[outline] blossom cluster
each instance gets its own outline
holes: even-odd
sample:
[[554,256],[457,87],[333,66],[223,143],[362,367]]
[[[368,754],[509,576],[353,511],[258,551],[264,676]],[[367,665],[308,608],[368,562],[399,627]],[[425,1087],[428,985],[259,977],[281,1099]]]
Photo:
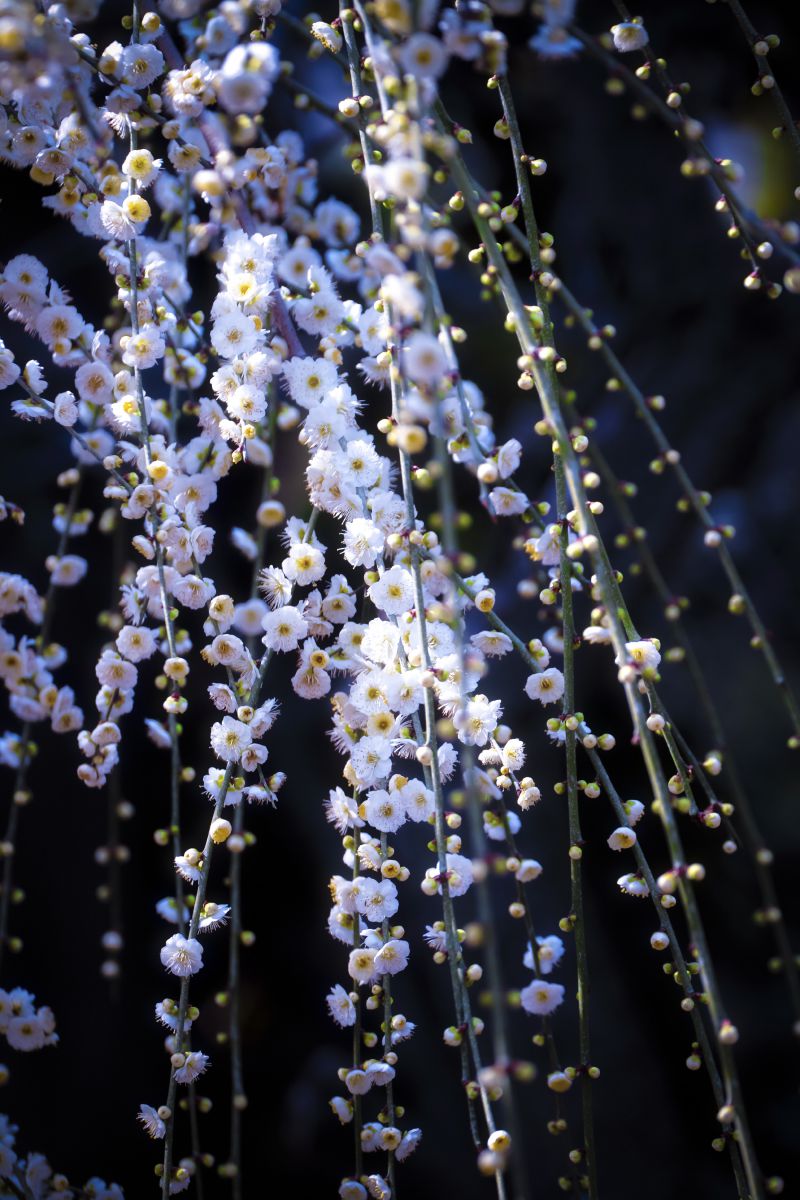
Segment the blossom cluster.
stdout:
[[[44,1155],[34,1152],[23,1155],[18,1154],[16,1147],[18,1129],[5,1114],[0,1114],[0,1187],[4,1196],[17,1196],[21,1194],[45,1198],[55,1197],[71,1190],[69,1180],[62,1174],[56,1173]],[[122,1190],[117,1183],[108,1183],[95,1175],[86,1181],[81,1191],[95,1200],[122,1200],[123,1194]]]

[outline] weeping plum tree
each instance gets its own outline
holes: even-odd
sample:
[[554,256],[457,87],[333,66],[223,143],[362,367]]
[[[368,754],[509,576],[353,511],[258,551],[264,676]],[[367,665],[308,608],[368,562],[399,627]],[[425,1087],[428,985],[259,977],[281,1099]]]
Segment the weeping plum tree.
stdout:
[[[42,1050],[58,1074],[57,980],[41,1004],[28,989],[29,964],[45,947],[18,935],[18,902],[44,885],[23,849],[46,835],[55,793],[46,760],[54,734],[71,743],[72,769],[108,819],[96,857],[105,924],[96,982],[67,983],[104,1014],[125,979],[144,969],[122,923],[131,892],[164,972],[151,1025],[121,1032],[152,1065],[150,1094],[128,1096],[141,1156],[155,1168],[154,1194],[256,1195],[281,1149],[274,1128],[248,1135],[246,1086],[268,1087],[276,1039],[242,1034],[248,972],[271,988],[301,988],[308,954],[333,965],[328,992],[315,997],[316,1025],[301,1037],[336,1045],[321,1119],[343,1128],[320,1173],[341,1200],[432,1194],[425,1144],[468,1162],[469,1196],[606,1195],[603,1138],[603,1047],[624,1034],[625,1013],[597,1000],[591,982],[607,971],[595,930],[609,920],[643,962],[660,954],[689,1070],[705,1076],[701,1104],[726,1162],[714,1194],[760,1200],[785,1186],[762,1154],[738,1056],[751,1030],[735,1016],[736,972],[746,971],[733,931],[708,930],[707,897],[724,906],[725,856],[736,856],[736,885],[757,894],[760,937],[785,990],[778,1041],[800,1034],[800,977],[761,825],[766,804],[735,760],[722,707],[665,563],[649,547],[627,482],[628,434],[602,447],[582,364],[601,362],[606,391],[650,448],[652,475],[671,479],[728,609],[730,653],[742,653],[742,623],[762,664],[761,693],[780,710],[765,757],[800,746],[800,707],[738,565],[734,533],[686,469],[658,395],[648,395],[614,349],[616,329],[594,316],[558,271],[559,210],[541,227],[541,182],[548,169],[515,102],[515,73],[548,69],[556,103],[569,103],[568,72],[592,71],[648,121],[654,154],[680,152],[681,187],[706,189],[755,307],[791,306],[800,287],[800,226],[755,212],[736,164],[710,150],[702,118],[655,40],[660,14],[632,15],[624,4],[429,2],[378,0],[311,13],[282,8],[280,0],[173,0],[111,12],[94,0],[0,4],[0,159],[42,194],[41,228],[58,227],[68,249],[52,261],[6,234],[0,283],[0,381],[46,511],[56,462],[60,496],[29,580],[17,567],[31,521],[11,495],[2,500],[4,572],[0,577],[0,674],[7,694],[0,914],[0,1021],[12,1082],[27,1069],[20,1052]],[[16,1126],[12,1103],[0,1126],[0,1195],[121,1197],[131,1160],[120,1155],[114,1182],[73,1183],[48,1164],[47,1130]],[[270,942],[285,915],[263,921],[256,960],[242,905],[268,878],[331,898],[327,929],[292,927],[302,954],[288,963]],[[779,39],[760,35],[738,0],[723,0],[717,17],[739,28],[779,145],[797,172],[800,134],[771,63]],[[123,835],[136,806],[137,730],[161,752],[144,785],[157,828],[144,867]],[[332,744],[306,787],[294,789],[290,721]],[[446,1117],[431,1129],[414,1110],[424,1064],[410,1050],[424,1038]],[[664,630],[641,626],[627,600],[629,551],[665,618]],[[339,864],[329,881],[278,822],[284,805],[299,815],[305,839]],[[101,264],[103,287],[76,299],[75,262],[90,256]],[[467,81],[482,128],[466,128],[452,77]],[[587,868],[622,905],[607,911],[588,900]],[[89,646],[74,628],[94,595],[102,611]],[[435,1002],[407,983],[421,959],[430,965]],[[619,932],[637,905],[650,911],[648,934]],[[657,1125],[662,1098],[654,1087],[640,1128]],[[542,1144],[556,1142],[555,1171],[541,1174]],[[607,708],[597,703],[597,679],[609,681]],[[209,1150],[211,1096],[220,1137]],[[95,1169],[87,1135],[82,1179]],[[309,128],[326,154],[309,155]]]

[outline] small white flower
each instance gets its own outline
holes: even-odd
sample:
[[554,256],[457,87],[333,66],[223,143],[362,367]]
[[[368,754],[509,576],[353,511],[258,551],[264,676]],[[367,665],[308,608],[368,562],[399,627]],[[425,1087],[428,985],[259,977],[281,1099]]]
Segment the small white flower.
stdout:
[[488,630],[472,635],[470,642],[487,657],[501,657],[513,650],[513,643],[506,635],[498,631]]
[[345,1077],[345,1086],[352,1095],[364,1095],[370,1090],[374,1083],[374,1079],[365,1071],[359,1068],[356,1068],[349,1071]]
[[369,488],[376,484],[381,474],[381,460],[370,438],[352,438],[347,444],[345,452],[346,458],[345,476],[348,482],[359,488]]
[[181,977],[185,977],[199,972],[202,966],[203,948],[199,941],[193,938],[187,938],[177,932],[169,938],[160,953],[160,959],[165,968],[175,975]]
[[335,365],[324,359],[294,357],[283,364],[283,374],[292,400],[304,408],[311,409],[326,398],[337,387],[338,377]]
[[512,738],[502,747],[502,764],[510,770],[519,771],[525,762],[525,745],[520,739]]
[[149,86],[164,71],[164,58],[160,51],[152,44],[142,43],[137,41],[125,47],[122,52],[120,66],[120,75],[123,82],[138,91]]
[[42,1023],[39,1018],[39,1013],[27,1015],[22,1014],[12,1018],[4,1031],[9,1045],[14,1049],[25,1052],[41,1049],[47,1044],[47,1035]]
[[395,1151],[395,1159],[401,1162],[410,1156],[419,1144],[422,1138],[422,1130],[418,1128],[414,1128],[405,1132],[400,1144]]
[[584,629],[582,635],[583,640],[591,644],[610,644],[611,640],[611,630],[605,627],[597,625],[593,625]]
[[155,906],[157,912],[164,920],[173,925],[178,925],[181,920],[186,921],[190,920],[191,912],[184,903],[182,915],[180,912],[175,896],[170,896],[162,899],[157,902]]
[[351,765],[361,785],[366,786],[383,781],[390,774],[392,745],[389,740],[383,737],[367,736],[360,739],[351,751]]
[[218,102],[231,114],[258,113],[264,108],[278,74],[280,60],[276,49],[270,42],[249,42],[245,45],[237,45],[227,54],[217,79]]
[[388,1063],[379,1061],[371,1063],[367,1069],[367,1073],[372,1077],[373,1082],[381,1086],[385,1086],[395,1078],[395,1069]]
[[274,567],[268,567],[260,572],[259,581],[259,586],[271,608],[287,604],[291,600],[292,592],[292,583],[280,568]]
[[20,369],[14,361],[12,353],[0,340],[0,391],[16,382],[21,373]]
[[612,850],[619,851],[631,848],[637,841],[637,836],[634,830],[628,827],[623,826],[614,830],[607,840],[608,845]]
[[138,227],[122,206],[111,200],[105,200],[100,208],[100,220],[103,227],[111,237],[121,241],[128,241],[136,236]]
[[122,166],[122,172],[128,177],[137,181],[144,187],[148,186],[155,178],[162,164],[161,159],[154,159],[152,154],[148,149],[140,148],[129,153],[123,161]]
[[565,990],[562,985],[541,980],[535,980],[520,992],[520,999],[523,1009],[530,1014],[538,1016],[548,1016],[563,1002]]
[[515,878],[524,883],[531,882],[538,878],[541,874],[543,869],[541,865],[537,860],[526,859],[521,861],[520,865],[515,874]]
[[517,813],[510,811],[506,813],[504,818],[487,809],[483,815],[484,832],[490,840],[505,841],[507,836],[506,827],[511,836],[517,835],[521,827],[521,821]]
[[414,584],[410,572],[399,566],[393,566],[376,582],[371,585],[368,590],[369,597],[376,606],[388,615],[399,615],[407,611],[413,606],[414,598]]
[[643,898],[649,896],[649,889],[647,884],[641,876],[635,873],[629,873],[619,878],[617,882],[621,890],[626,894],[639,898]]
[[396,792],[402,799],[406,813],[410,820],[417,822],[428,821],[435,809],[435,800],[433,792],[425,786],[421,780],[411,779]]
[[398,57],[404,72],[417,78],[435,80],[441,75],[447,64],[448,54],[440,39],[429,33],[421,32],[413,35],[402,43],[398,53]]
[[611,31],[615,47],[619,52],[624,53],[643,49],[648,43],[648,34],[642,23],[631,21],[625,21],[612,26]]
[[377,830],[387,833],[395,833],[405,822],[407,816],[402,797],[396,792],[389,792],[382,789],[370,792],[364,805],[364,814],[367,822]]
[[328,798],[325,803],[326,818],[337,830],[340,834],[344,835],[348,829],[363,826],[364,822],[359,816],[357,806],[340,787],[330,790]]
[[443,922],[439,922],[433,926],[427,925],[423,936],[432,951],[443,953],[447,951],[447,937]]
[[86,575],[88,568],[88,562],[80,556],[74,555],[65,555],[50,565],[52,584],[60,586],[74,586]]
[[409,943],[404,940],[390,939],[382,947],[375,956],[375,966],[379,973],[393,975],[405,969],[410,951]]
[[[656,671],[661,661],[659,645],[656,641],[649,639],[625,642],[625,649],[629,660],[641,671]],[[619,656],[614,660],[619,667],[624,665]]]
[[237,310],[219,316],[215,321],[211,331],[211,343],[219,357],[229,359],[248,354],[255,350],[258,344],[258,333],[252,319]]
[[348,992],[341,985],[336,984],[326,998],[326,1002],[331,1017],[335,1023],[342,1027],[352,1026],[355,1022],[356,1016],[356,1010]]
[[230,912],[230,905],[226,904],[219,904],[209,901],[204,904],[201,914],[198,928],[200,932],[207,931],[225,923]]
[[[537,937],[537,955],[539,971],[543,975],[550,974],[554,967],[558,965],[564,954],[565,948],[562,939],[555,935],[551,935],[545,938]],[[534,961],[532,949],[529,943],[523,959],[523,965],[534,971]]]
[[175,1078],[177,1082],[187,1084],[194,1082],[205,1070],[208,1064],[208,1057],[203,1053],[196,1051],[191,1051],[186,1054],[184,1065],[175,1071]]
[[358,1180],[349,1179],[343,1181],[339,1188],[339,1193],[340,1200],[367,1200],[368,1194],[366,1189]]
[[76,423],[78,416],[78,408],[73,393],[69,391],[65,391],[58,394],[55,398],[53,415],[56,422],[60,425],[67,428],[71,427]]
[[373,566],[384,545],[384,534],[371,520],[359,517],[347,522],[343,541],[344,545],[344,557],[350,565],[369,567]]
[[645,805],[640,801],[632,799],[624,802],[623,805],[630,827],[636,825],[645,813]]
[[358,983],[366,984],[376,975],[375,962],[376,950],[365,948],[352,950],[348,960],[348,975]]
[[489,701],[485,695],[477,695],[467,702],[466,706],[455,714],[453,722],[458,731],[458,740],[467,745],[484,746],[502,718],[503,709],[500,700]]
[[[348,1101],[342,1097],[332,1097],[329,1103],[330,1108],[337,1117],[342,1125],[351,1123],[353,1119],[353,1109],[352,1102]],[[339,1193],[340,1197],[344,1195],[349,1197],[350,1193],[341,1191],[347,1186],[347,1180],[340,1189]],[[353,1196],[357,1195],[366,1196],[366,1192],[362,1189],[361,1193],[353,1193]],[[362,1187],[358,1183],[353,1186]]]
[[156,637],[152,630],[144,626],[125,625],[116,638],[116,645],[120,654],[131,662],[136,663],[150,657],[156,650],[157,646]]
[[318,547],[302,542],[297,542],[290,545],[288,557],[283,560],[282,566],[285,577],[301,586],[306,586],[321,579],[325,573],[325,560],[324,555]]
[[330,52],[335,54],[341,51],[343,42],[341,34],[328,23],[320,20],[317,20],[311,26],[311,34],[327,48]]
[[160,1118],[156,1109],[143,1103],[140,1107],[137,1117],[150,1137],[154,1139],[160,1139],[164,1137],[166,1132],[166,1127],[164,1121]]
[[222,721],[214,724],[211,730],[211,746],[217,756],[224,761],[230,763],[238,761],[244,750],[252,743],[252,735],[249,727],[230,716],[225,716]]
[[[447,853],[446,858],[447,881],[449,894],[454,897],[464,895],[472,884],[474,876],[473,866],[471,860],[461,855]],[[429,868],[426,872],[426,878],[435,881],[437,890],[441,895],[442,887],[437,868]]]
[[81,365],[76,372],[75,379],[76,388],[82,400],[95,403],[105,403],[111,401],[114,382],[114,377],[110,369],[103,362],[93,360]]
[[295,650],[301,641],[308,633],[308,625],[296,608],[289,606],[283,606],[277,609],[267,612],[263,617],[261,623],[265,633],[262,639],[263,643],[267,648],[283,652]]
[[[389,161],[382,169],[374,172],[378,186],[386,197],[392,197],[402,200],[420,200],[426,191],[429,174],[429,166],[419,158],[400,156]],[[367,173],[371,174],[375,168],[367,167]]]
[[136,686],[138,674],[135,666],[110,650],[104,651],[96,665],[95,672],[99,682],[106,687],[113,688],[118,691],[128,691]]
[[144,370],[153,366],[165,354],[166,344],[160,332],[154,327],[143,327],[139,333],[128,338],[122,355],[123,361],[127,366],[134,367]]
[[430,388],[436,388],[442,385],[447,368],[447,364],[444,352],[437,338],[421,331],[416,331],[407,340],[404,346],[402,360],[406,374],[415,383]]
[[355,898],[356,909],[368,920],[377,924],[392,917],[398,911],[397,886],[389,880],[378,880],[367,877],[360,881]]
[[565,686],[564,676],[561,671],[556,668],[547,668],[549,669],[531,675],[526,682],[525,687],[526,694],[533,700],[538,700],[543,704],[555,703],[563,697]]
[[515,489],[503,486],[496,486],[489,492],[489,500],[496,515],[509,517],[523,513],[531,504],[525,493]]

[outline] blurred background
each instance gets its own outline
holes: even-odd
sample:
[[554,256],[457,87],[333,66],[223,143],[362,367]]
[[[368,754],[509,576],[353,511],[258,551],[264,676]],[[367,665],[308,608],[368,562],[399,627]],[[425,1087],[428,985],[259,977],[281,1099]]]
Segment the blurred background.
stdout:
[[[616,325],[615,349],[645,393],[666,396],[663,425],[696,484],[712,493],[714,518],[737,528],[733,552],[795,688],[800,685],[797,470],[800,298],[786,294],[774,303],[741,287],[746,272],[705,182],[680,176],[681,149],[655,119],[633,120],[631,94],[609,95],[606,70],[585,53],[567,61],[541,62],[525,47],[536,20],[500,20],[511,41],[510,70],[527,149],[550,165],[534,186],[539,225],[556,236],[556,270],[600,322]],[[19,1147],[42,1152],[76,1184],[93,1172],[124,1185],[128,1197],[155,1195],[158,1151],[134,1122],[139,1103],[162,1104],[169,1071],[152,1005],[178,990],[166,980],[157,954],[168,932],[153,905],[172,890],[170,855],[153,843],[153,831],[168,821],[168,760],[144,736],[143,717],[160,715],[152,662],[143,668],[135,712],[125,719],[120,792],[136,809],[122,831],[132,859],[121,871],[125,945],[116,986],[99,976],[108,911],[95,894],[107,877],[94,855],[107,839],[107,797],[81,787],[75,738],[45,735],[31,777],[34,801],[23,813],[14,876],[27,898],[12,911],[12,931],[25,945],[6,961],[3,986],[22,985],[55,1010],[61,1045],[26,1057],[7,1051],[11,1076],[0,1103],[20,1126]],[[278,661],[266,690],[282,699],[281,719],[269,739],[271,766],[289,774],[277,808],[247,812],[257,845],[244,855],[244,924],[257,938],[242,954],[246,1084],[245,1195],[333,1195],[351,1166],[351,1136],[327,1110],[351,1041],[325,1015],[324,993],[344,976],[345,948],[327,935],[327,877],[341,868],[338,838],[323,818],[322,802],[342,766],[327,739],[328,704],[300,702],[288,688],[293,661]],[[615,883],[628,861],[606,850],[614,816],[602,798],[584,803],[586,905],[592,982],[591,1012],[601,1193],[616,1200],[735,1197],[727,1156],[712,1152],[716,1112],[705,1073],[686,1071],[693,1033],[676,988],[647,944],[655,922],[650,904],[622,896]],[[562,321],[557,335],[580,412],[597,420],[596,441],[616,473],[639,489],[631,505],[674,595],[691,600],[685,619],[774,862],[782,909],[800,949],[798,761],[786,747],[789,723],[744,619],[728,615],[729,588],[695,518],[678,512],[674,478],[649,472],[654,449],[625,395],[607,391],[604,365]],[[688,853],[708,866],[700,897],[729,1012],[741,1032],[736,1054],[763,1170],[786,1179],[785,1195],[799,1196],[800,1058],[785,981],[768,969],[773,940],[752,918],[760,898],[746,853],[722,854],[722,836],[685,823]],[[768,97],[753,98],[754,62],[726,4],[681,0],[642,12],[655,49],[667,58],[673,78],[692,82],[686,107],[705,124],[713,153],[737,160],[747,173],[742,193],[764,218],[796,220],[800,168],[789,143],[770,136],[777,121]],[[400,1195],[490,1197],[494,1187],[474,1170],[456,1053],[441,1046],[441,1030],[452,1022],[446,967],[435,967],[420,938],[439,908],[412,883],[401,890],[401,917],[412,946],[411,967],[397,980],[397,1007],[420,1027],[401,1049],[396,1097],[425,1138],[400,1175]],[[515,387],[514,345],[479,292],[475,269],[461,262],[441,277],[447,304],[469,336],[462,353],[462,373],[482,387],[500,439],[517,436],[526,448],[520,480],[532,498],[553,500],[547,440],[535,437],[536,401]],[[538,933],[553,934],[570,907],[566,802],[552,792],[564,765],[522,691],[527,672],[511,655],[494,667],[487,687],[506,702],[505,719],[525,741],[543,800],[524,820],[520,846],[546,866],[531,893]],[[51,506],[64,498],[53,480],[70,462],[65,438],[52,426],[23,425],[9,413],[10,389],[0,403],[1,491],[27,511],[26,526],[0,525],[1,563],[46,590],[45,556],[56,548]],[[40,191],[22,174],[3,169],[0,259],[32,252],[99,324],[110,284],[93,244],[40,207]],[[96,615],[116,602],[111,543],[96,523],[71,549],[90,558],[89,578],[58,597],[53,636],[72,651],[57,679],[74,687],[89,721],[96,689],[93,666],[107,637]],[[543,1074],[519,1092],[533,1195],[553,1195],[580,1136],[578,1089],[565,1100],[569,1131],[553,1138],[545,1127],[554,1114],[533,1018],[511,1011],[514,1054],[536,1062]],[[198,1089],[214,1106],[201,1120],[201,1147],[223,1163],[228,1153],[227,1014],[211,1001],[227,970],[227,935],[221,931],[204,939],[206,966],[192,991],[202,1008],[195,1039],[213,1063]],[[495,528],[478,505],[471,480],[459,480],[459,503],[476,515],[463,541],[498,589],[498,611],[526,638],[542,635],[553,617],[517,594],[527,560],[511,550],[514,522]],[[577,655],[579,705],[594,730],[614,733],[619,747],[605,762],[625,798],[649,799],[607,651],[585,647]],[[447,108],[475,137],[466,157],[475,174],[513,198],[510,145],[491,136],[500,103],[483,78],[456,62],[443,83]],[[333,127],[321,117],[298,115],[277,91],[265,119],[270,134],[298,124],[319,164],[323,191],[339,195],[367,215]],[[753,1],[746,8],[757,30],[783,38],[771,62],[796,113],[798,21],[789,6]],[[632,548],[621,546],[614,555],[637,626],[668,649],[676,639]],[[701,758],[714,745],[684,664],[664,662],[662,695]],[[246,466],[224,481],[214,524],[251,526],[262,483],[258,469]],[[202,689],[217,676],[197,668],[182,754],[201,776],[211,762]],[[304,452],[290,433],[278,436],[277,467],[288,512],[305,513]],[[568,989],[553,1023],[566,1063],[577,1060],[573,946],[554,977]],[[252,568],[219,534],[211,569],[219,590],[246,599]],[[342,95],[335,63],[304,63],[301,43],[281,31],[282,54],[299,59],[298,74],[333,103]],[[507,988],[526,985],[523,930],[504,920],[501,951]],[[183,789],[185,846],[202,843],[209,806],[196,784]],[[417,881],[430,861],[422,835],[407,834],[397,846]],[[617,20],[612,6],[584,1],[577,18],[592,33]],[[657,821],[649,816],[639,829],[656,868],[669,865]],[[19,355],[39,357],[42,351],[4,318],[0,334]],[[101,480],[92,470],[80,503],[102,511]],[[217,855],[210,895],[223,900],[225,855]],[[225,1197],[231,1185],[205,1171],[205,1196]],[[196,306],[208,307],[212,280],[198,270]],[[492,890],[499,915],[512,898],[508,882],[497,881]],[[101,13],[101,38],[117,36],[116,8]],[[603,491],[608,537],[625,531]],[[476,917],[472,892],[457,909],[462,926]],[[331,546],[339,534],[326,518],[318,535]],[[187,622],[196,648],[203,644],[200,618]],[[590,622],[586,597],[577,606],[578,629]],[[368,427],[384,413],[376,394]],[[69,383],[50,369],[51,391]],[[189,1151],[185,1118],[177,1152]]]

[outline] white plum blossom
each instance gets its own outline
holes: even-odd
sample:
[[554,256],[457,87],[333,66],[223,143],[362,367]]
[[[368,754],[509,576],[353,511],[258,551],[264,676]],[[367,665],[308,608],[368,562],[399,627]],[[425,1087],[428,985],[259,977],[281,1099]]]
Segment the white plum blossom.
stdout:
[[520,991],[520,1001],[524,1010],[532,1015],[539,1016],[548,1016],[563,1002],[565,990],[562,985],[539,979],[534,981]]
[[403,351],[403,363],[406,374],[415,383],[429,387],[435,387],[442,383],[447,364],[444,352],[437,338],[418,330],[405,343]]
[[406,814],[410,820],[417,822],[428,821],[435,811],[435,798],[433,792],[425,786],[421,780],[415,779],[409,779],[397,792],[402,798]]
[[384,543],[384,536],[382,532],[371,520],[363,518],[356,518],[346,523],[344,538],[344,556],[351,566],[361,566],[372,567],[383,549]]
[[166,1126],[163,1120],[159,1115],[157,1110],[147,1104],[141,1104],[137,1117],[150,1137],[154,1139],[161,1139],[165,1136],[166,1130]]
[[160,953],[161,961],[165,968],[173,974],[182,977],[196,974],[202,968],[203,948],[199,941],[193,938],[188,938],[177,932],[169,938]]
[[[451,896],[456,897],[466,894],[474,879],[473,861],[459,854],[449,853],[446,856],[446,877],[448,889]],[[435,890],[441,894],[442,888],[442,882],[437,868],[430,868],[426,873],[426,878],[432,881],[435,885]]]
[[655,672],[660,664],[661,657],[659,644],[653,640],[644,640],[625,642],[625,648],[627,659],[623,660],[618,656],[615,660],[618,666],[623,666],[625,661],[633,663],[638,670]]
[[636,873],[630,873],[620,877],[617,881],[618,885],[623,892],[634,897],[639,898],[647,897],[649,894],[649,888],[644,878]]
[[302,542],[292,544],[289,549],[289,555],[283,560],[282,567],[283,571],[289,580],[301,586],[306,586],[321,579],[325,572],[325,558],[321,550],[316,546]]
[[339,1026],[344,1027],[352,1026],[356,1019],[356,1010],[350,995],[341,985],[336,984],[326,998],[327,1007],[332,1018]]
[[556,935],[552,935],[545,937],[537,937],[536,964],[530,943],[523,958],[523,965],[534,971],[537,964],[540,975],[548,975],[559,963],[563,957],[565,950],[563,940]]
[[370,792],[364,805],[364,812],[365,818],[370,825],[382,832],[389,833],[395,833],[406,821],[407,813],[401,796],[396,792],[390,792],[378,789]]
[[503,709],[501,702],[497,700],[489,701],[486,696],[478,695],[469,701],[463,710],[456,713],[453,720],[458,732],[458,739],[466,745],[484,746],[502,718]]
[[611,644],[611,630],[601,625],[593,625],[584,629],[582,636],[583,640],[591,644]]
[[401,939],[388,939],[375,956],[375,965],[379,973],[393,975],[403,971],[407,964],[410,951],[409,943]]
[[190,1051],[185,1056],[183,1065],[175,1069],[175,1078],[177,1082],[184,1084],[193,1083],[206,1069],[209,1061],[207,1055],[198,1051]]
[[646,30],[639,20],[634,21],[624,21],[612,26],[611,30],[615,48],[620,52],[625,53],[646,48],[648,41],[648,35]]
[[399,566],[393,566],[380,577],[378,581],[370,585],[368,591],[370,598],[376,606],[388,615],[398,615],[405,612],[412,606],[414,598],[414,587],[412,577],[409,571]]
[[211,343],[216,353],[223,359],[230,359],[251,353],[259,343],[258,333],[252,319],[239,311],[235,310],[221,315],[214,323],[211,333]]
[[264,614],[261,624],[264,630],[263,643],[268,649],[285,652],[295,650],[308,633],[308,625],[296,608],[289,606],[283,606]]
[[363,948],[353,950],[348,959],[348,973],[355,982],[361,984],[367,984],[376,974],[375,961],[376,950]]
[[365,878],[359,887],[356,899],[356,909],[363,914],[367,920],[378,923],[393,916],[397,911],[399,904],[396,885],[389,880],[383,880],[379,881],[371,878]]
[[214,724],[211,730],[211,746],[217,756],[227,763],[233,763],[238,761],[243,753],[252,742],[252,735],[248,726],[242,722],[230,716],[225,716],[222,721]]
[[292,399],[304,408],[311,409],[326,398],[336,387],[338,380],[338,374],[334,365],[323,359],[305,358],[294,357],[285,363],[283,369],[283,376]]
[[561,671],[556,668],[547,668],[547,669],[529,676],[525,685],[526,694],[532,699],[540,701],[544,705],[555,703],[563,697],[565,688],[564,676]]
[[632,848],[637,843],[637,835],[634,830],[626,826],[622,826],[613,831],[607,840],[609,846],[612,850],[619,851]]

